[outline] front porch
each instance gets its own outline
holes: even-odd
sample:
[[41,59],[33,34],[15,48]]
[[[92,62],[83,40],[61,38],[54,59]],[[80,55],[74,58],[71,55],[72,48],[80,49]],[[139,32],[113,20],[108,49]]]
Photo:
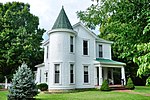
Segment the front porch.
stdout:
[[[94,64],[95,66],[95,87],[100,88],[100,87],[105,79],[108,80],[109,85],[114,85],[115,83],[114,78],[121,78],[120,79],[120,83],[116,85],[125,85],[126,83],[125,75],[125,71],[124,66],[127,64],[120,62],[114,61],[109,59],[97,58]],[[120,73],[119,75],[115,75],[115,77],[114,77],[114,73],[115,69],[120,69]]]

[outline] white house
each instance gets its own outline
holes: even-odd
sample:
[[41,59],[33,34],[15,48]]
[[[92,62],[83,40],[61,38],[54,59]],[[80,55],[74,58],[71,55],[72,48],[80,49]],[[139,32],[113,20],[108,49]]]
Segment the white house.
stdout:
[[58,89],[66,89],[87,88],[93,88],[101,86],[104,79],[108,79],[112,84],[114,83],[113,70],[115,68],[120,68],[121,70],[120,69],[121,76],[122,84],[126,84],[125,76],[125,72],[124,67],[125,63],[115,61],[111,59],[111,45],[113,42],[105,40],[100,38],[81,23],[80,22],[72,26],[71,25],[65,12],[63,6],[52,28],[48,33],[49,37],[49,40],[48,40],[43,43],[44,51],[44,63],[34,66],[37,67],[36,82],[39,83],[46,83],[48,84],[48,88],[49,90]]

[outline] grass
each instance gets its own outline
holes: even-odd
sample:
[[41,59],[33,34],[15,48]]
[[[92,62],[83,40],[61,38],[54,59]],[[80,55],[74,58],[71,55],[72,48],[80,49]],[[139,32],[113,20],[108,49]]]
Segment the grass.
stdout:
[[[150,98],[149,96],[146,96],[138,94],[133,94],[125,92],[121,92],[113,91],[107,92],[97,91],[91,90],[89,91],[68,93],[52,94],[48,94],[40,93],[37,97],[36,95],[36,100],[150,100],[149,98]],[[137,92],[148,94],[150,94],[150,87],[138,86],[136,86],[136,89],[132,91]],[[6,91],[0,91],[0,100],[7,100],[6,94],[7,96],[8,92]]]
[[119,92],[113,92],[115,91],[108,92],[92,91],[88,91],[84,92],[73,93],[59,94],[39,94],[36,98],[39,100],[149,100],[150,97],[148,97],[136,94],[132,94]]
[[146,94],[150,94],[150,87],[146,86],[137,86],[136,85],[135,90],[132,91],[137,92],[138,92]]
[[0,100],[7,100],[7,97],[8,91],[0,91]]

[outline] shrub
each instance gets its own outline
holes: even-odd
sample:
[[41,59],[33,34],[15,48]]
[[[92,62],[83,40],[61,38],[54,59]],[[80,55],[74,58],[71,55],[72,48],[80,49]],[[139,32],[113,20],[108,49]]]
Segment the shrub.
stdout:
[[31,99],[38,94],[38,88],[37,90],[36,85],[34,81],[34,77],[31,70],[28,67],[25,63],[23,63],[16,72],[13,76],[12,83],[12,84],[9,89],[9,91],[8,100],[27,100]]
[[47,91],[48,89],[48,85],[46,83],[42,83],[37,85],[38,89],[40,89],[42,91]]
[[105,81],[103,82],[101,87],[100,90],[103,91],[110,91],[111,90],[108,84],[107,80],[103,80]]
[[128,84],[124,87],[127,89],[133,90],[135,87],[131,78],[129,76],[127,83]]
[[146,80],[146,86],[150,86],[150,75]]
[[3,89],[3,87],[4,86],[0,85],[0,89]]

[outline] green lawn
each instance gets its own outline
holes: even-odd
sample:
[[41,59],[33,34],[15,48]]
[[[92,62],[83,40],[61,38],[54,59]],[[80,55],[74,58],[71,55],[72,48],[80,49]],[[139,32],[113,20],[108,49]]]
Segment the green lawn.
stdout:
[[[112,91],[108,92],[94,91],[86,91],[82,92],[69,93],[53,94],[44,94],[42,93],[37,96],[36,95],[37,100],[150,100],[150,96],[146,96],[139,94],[133,94],[125,92],[120,92]],[[150,87],[137,86],[135,90],[132,91],[137,92],[139,92],[143,94],[150,94]],[[7,100],[6,97],[6,95],[9,93],[6,91],[0,91],[0,100]]]
[[133,91],[136,92],[145,93],[150,94],[150,87],[144,86],[136,86],[135,90]]

